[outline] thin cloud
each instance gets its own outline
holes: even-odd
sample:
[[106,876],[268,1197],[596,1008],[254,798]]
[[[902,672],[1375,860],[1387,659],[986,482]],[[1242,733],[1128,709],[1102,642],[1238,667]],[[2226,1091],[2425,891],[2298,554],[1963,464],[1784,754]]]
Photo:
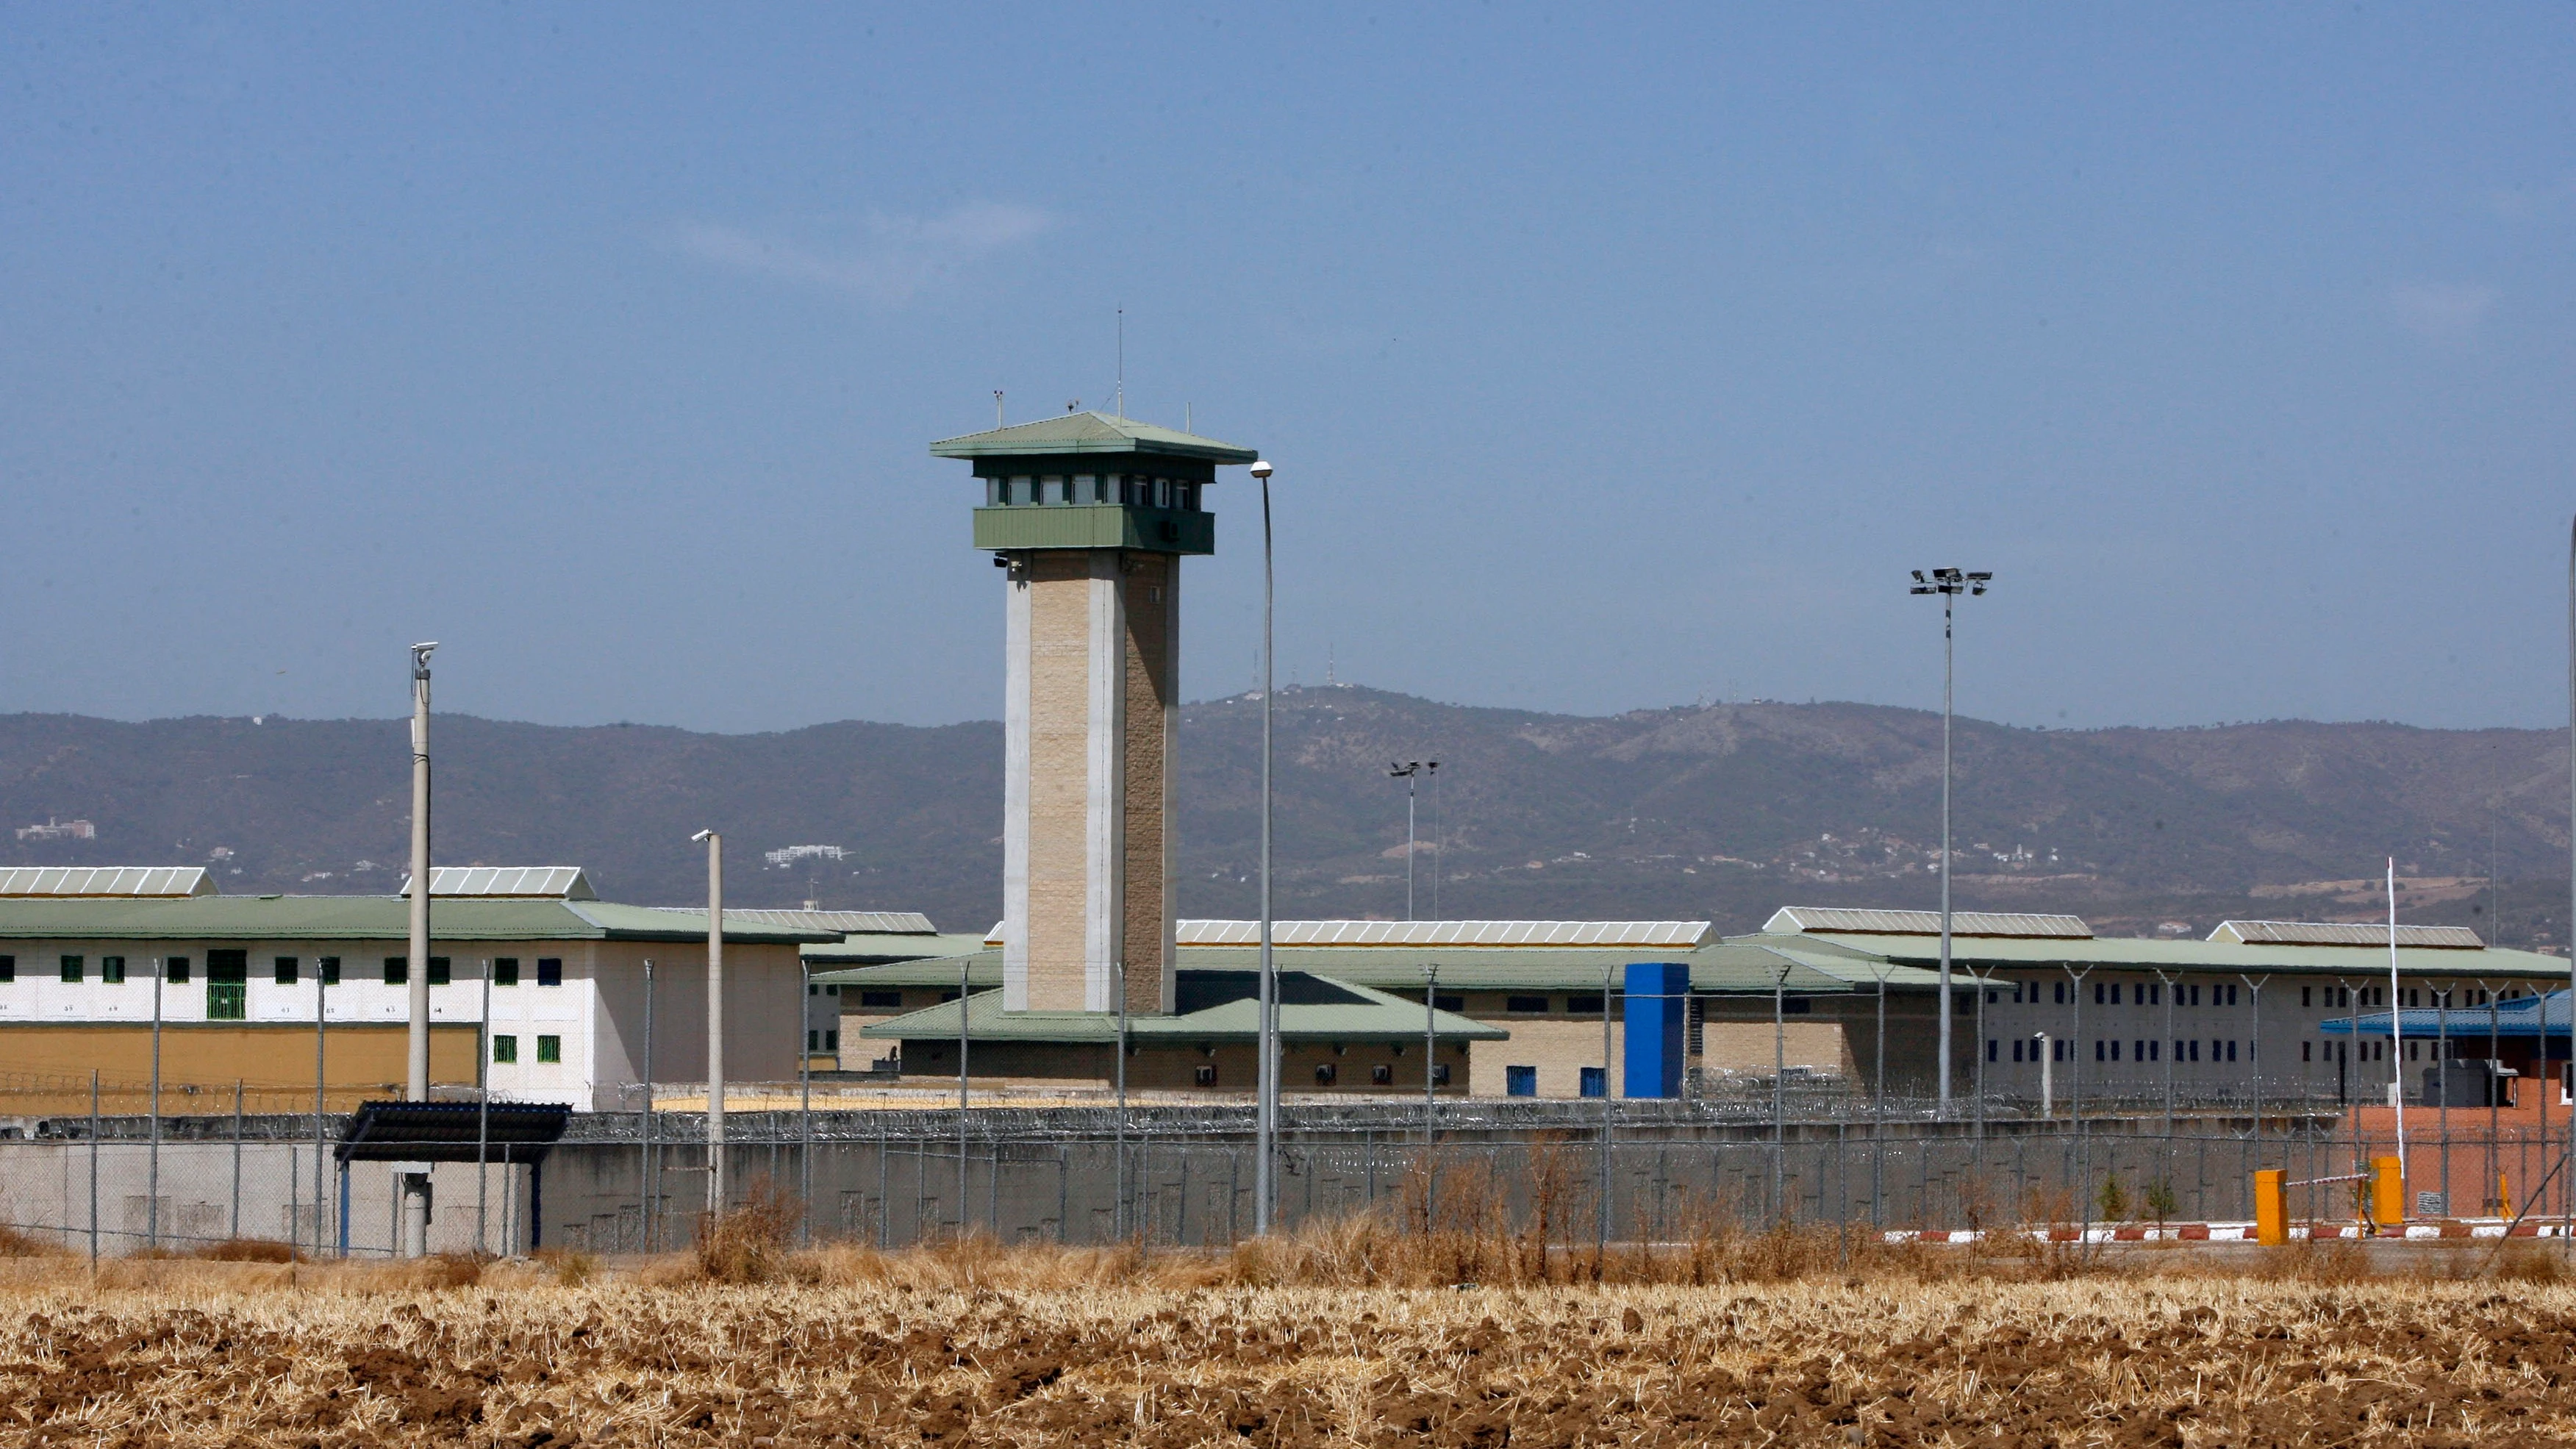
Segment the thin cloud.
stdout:
[[978,259],[1041,234],[1055,225],[1051,215],[1035,208],[1001,203],[973,203],[938,216],[871,215],[864,224],[862,240],[838,249],[717,223],[689,222],[673,227],[670,242],[680,252],[717,266],[847,295],[874,306],[897,307]]
[[2393,290],[2390,300],[2396,319],[2403,326],[2431,340],[2449,342],[2462,340],[2475,331],[2492,310],[2498,296],[2496,289],[2486,286],[2437,283],[2402,284]]

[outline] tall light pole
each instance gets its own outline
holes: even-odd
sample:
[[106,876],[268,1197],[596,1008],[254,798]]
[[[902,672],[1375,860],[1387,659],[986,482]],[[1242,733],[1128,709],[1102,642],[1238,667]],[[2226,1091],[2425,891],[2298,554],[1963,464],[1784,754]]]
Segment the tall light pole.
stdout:
[[[431,698],[430,655],[439,645],[432,640],[410,646],[413,689],[412,750],[412,801],[409,921],[406,969],[408,1036],[406,1101],[427,1102],[430,1089],[430,1003],[429,960],[431,949],[431,766],[428,741]],[[425,1170],[400,1172],[402,1254],[408,1257],[426,1257],[430,1211],[430,1177]]]
[[1991,572],[1964,572],[1955,568],[1913,571],[1912,595],[1940,595],[1944,612],[1944,677],[1940,881],[1941,888],[1937,1023],[1938,1039],[1937,1115],[1946,1119],[1951,1115],[1953,1094],[1952,987],[1952,736],[1954,680],[1953,612],[1956,597],[1961,594],[1983,595],[1992,577]]
[[706,1123],[708,1162],[707,1212],[720,1215],[727,1204],[725,1162],[725,1069],[723,1047],[723,863],[721,834],[706,828],[690,838],[707,846],[708,880],[706,969],[707,973],[707,1104]]
[[1391,762],[1387,772],[1390,777],[1403,779],[1407,792],[1406,889],[1406,921],[1415,920],[1414,861],[1416,838],[1416,777],[1425,765],[1424,761]]
[[1274,656],[1272,527],[1269,482],[1274,467],[1266,460],[1257,460],[1248,469],[1261,486],[1263,556],[1259,896],[1259,1061],[1257,1080],[1256,1236],[1266,1236],[1271,1229],[1278,1108],[1278,1003],[1273,951],[1272,801]]
[[1444,817],[1441,806],[1442,799],[1438,784],[1439,761],[1425,761],[1425,768],[1431,776],[1434,799],[1434,872],[1431,896],[1434,920],[1441,919],[1439,900],[1441,877],[1445,870],[1445,850]]

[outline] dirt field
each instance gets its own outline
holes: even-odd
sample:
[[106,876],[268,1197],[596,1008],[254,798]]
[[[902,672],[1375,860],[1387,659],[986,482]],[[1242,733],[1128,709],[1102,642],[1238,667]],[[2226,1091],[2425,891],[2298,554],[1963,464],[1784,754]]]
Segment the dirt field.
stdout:
[[[372,1267],[176,1262],[111,1265],[95,1289],[72,1261],[0,1261],[0,1445],[678,1445],[1252,1443],[1263,1445],[1522,1444],[2047,1445],[2532,1444],[2576,1437],[2576,1290],[2550,1282],[2546,1260],[2428,1259],[2406,1277],[2372,1277],[2358,1255],[2302,1249],[2243,1274],[2130,1267],[2053,1278],[2065,1265],[1877,1262],[1867,1274],[1748,1283],[1437,1288],[1253,1286],[1277,1264],[989,1250],[934,1255],[825,1254],[785,1262],[780,1280],[711,1285],[686,1261],[607,1273],[590,1264]],[[2503,1277],[2433,1277],[2502,1266]]]

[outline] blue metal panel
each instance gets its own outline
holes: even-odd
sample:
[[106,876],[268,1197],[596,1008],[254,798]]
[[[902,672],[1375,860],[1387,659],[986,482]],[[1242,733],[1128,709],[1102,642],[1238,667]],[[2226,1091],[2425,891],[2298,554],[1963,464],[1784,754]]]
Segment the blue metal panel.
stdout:
[[1680,1096],[1686,1043],[1686,1012],[1690,983],[1687,963],[1631,963],[1626,967],[1623,1095],[1632,1098],[1671,1098]]

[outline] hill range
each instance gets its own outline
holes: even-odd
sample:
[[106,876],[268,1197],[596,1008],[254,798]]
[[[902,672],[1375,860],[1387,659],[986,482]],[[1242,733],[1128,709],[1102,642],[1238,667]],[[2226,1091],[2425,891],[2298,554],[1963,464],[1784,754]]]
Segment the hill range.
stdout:
[[[1740,931],[1787,903],[1931,906],[1937,899],[1940,718],[1930,712],[1850,704],[1737,703],[1582,717],[1448,705],[1355,686],[1280,691],[1276,831],[1281,915],[1403,916],[1405,801],[1390,760],[1439,759],[1420,799],[1415,911],[1450,917],[1709,918]],[[2286,721],[2183,729],[2046,730],[1960,720],[1955,744],[1959,906],[2078,912],[2104,934],[2199,934],[2226,916],[2370,919],[2384,909],[2377,880],[2393,853],[2407,920],[2458,923],[2517,947],[2564,943],[2569,815],[2565,732]],[[438,859],[443,863],[582,864],[609,899],[681,904],[703,897],[703,860],[686,837],[707,825],[727,832],[733,903],[925,910],[946,929],[982,929],[999,913],[1001,732],[992,721],[923,728],[846,721],[769,734],[721,735],[642,725],[562,727],[443,715],[436,724]],[[400,882],[407,837],[407,750],[403,721],[201,717],[129,723],[70,715],[0,716],[0,825],[88,820],[95,838],[17,829],[0,834],[0,864],[208,864],[226,892],[391,892]],[[1256,909],[1258,698],[1244,695],[1187,706],[1181,722],[1181,913],[1244,917]]]

